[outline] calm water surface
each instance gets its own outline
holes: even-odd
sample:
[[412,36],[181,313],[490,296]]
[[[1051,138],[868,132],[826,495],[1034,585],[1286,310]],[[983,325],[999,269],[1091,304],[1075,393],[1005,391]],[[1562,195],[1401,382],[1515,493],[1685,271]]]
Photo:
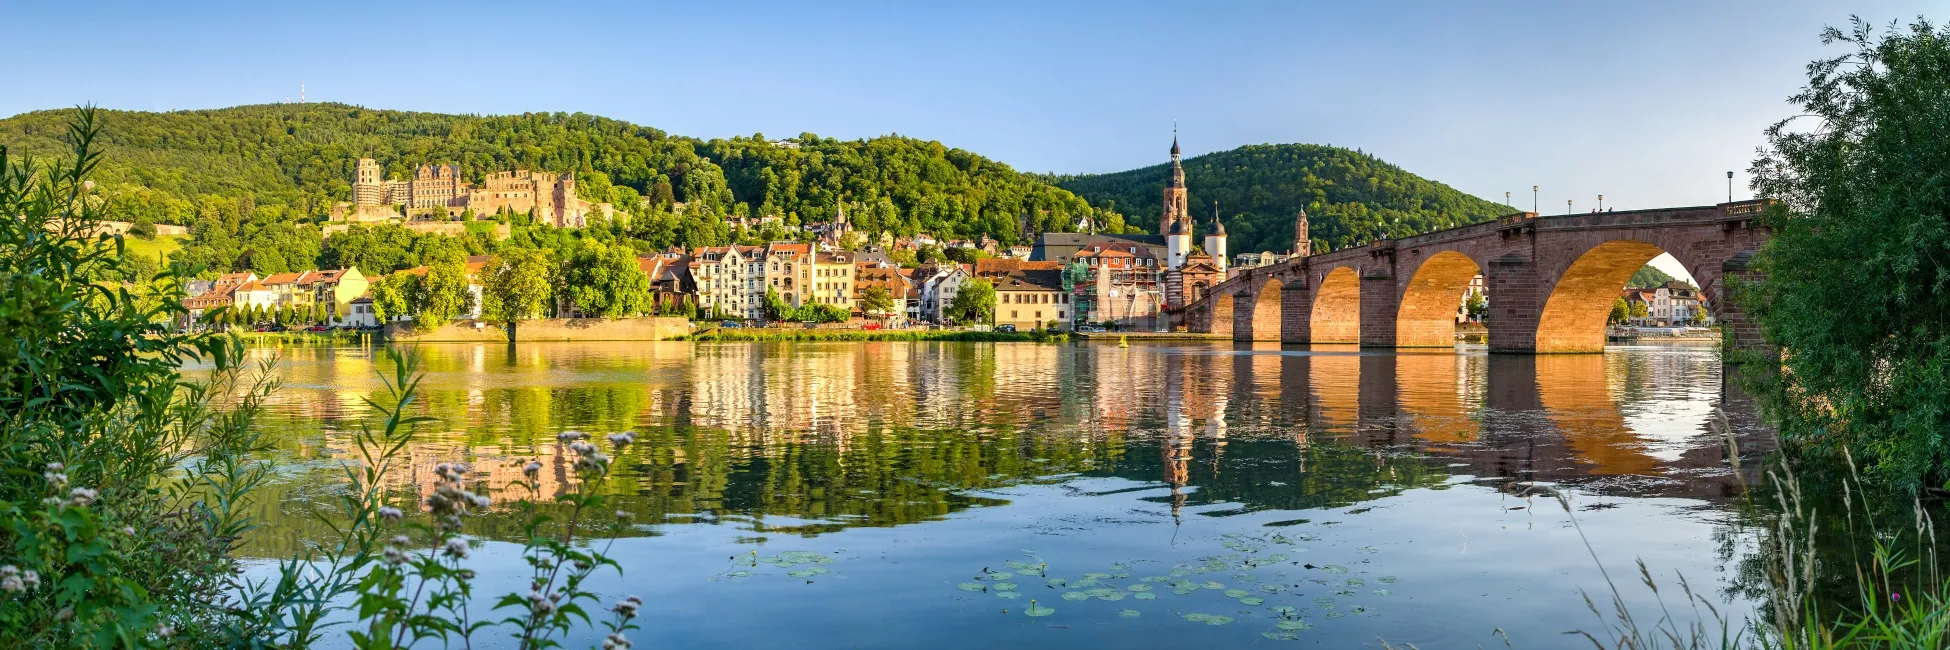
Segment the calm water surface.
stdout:
[[[596,585],[610,599],[633,593],[645,598],[639,647],[1379,647],[1381,639],[1432,647],[1563,647],[1567,630],[1598,628],[1578,589],[1609,599],[1593,552],[1622,584],[1637,586],[1634,559],[1748,611],[1735,586],[1752,541],[1738,526],[1743,481],[1709,422],[1722,397],[1719,353],[1708,347],[1618,347],[1601,355],[1505,356],[1464,348],[1451,353],[1378,353],[1305,346],[888,343],[810,344],[627,343],[421,346],[425,413],[439,419],[411,449],[412,472],[397,477],[402,494],[430,483],[434,463],[469,462],[480,484],[507,486],[531,458],[545,462],[544,490],[555,490],[567,468],[554,441],[561,430],[639,433],[608,487],[634,524],[609,550],[625,569]],[[272,408],[282,465],[265,526],[245,552],[273,559],[324,535],[313,515],[329,510],[332,484],[387,361],[383,348],[282,348],[283,389]],[[521,589],[517,515],[503,511],[469,522],[484,594]],[[1747,409],[1726,408],[1750,458],[1763,438]],[[1650,593],[1628,587],[1627,600],[1651,609]],[[1570,514],[1540,487],[1569,494]],[[1055,614],[1025,617],[1032,598]]]

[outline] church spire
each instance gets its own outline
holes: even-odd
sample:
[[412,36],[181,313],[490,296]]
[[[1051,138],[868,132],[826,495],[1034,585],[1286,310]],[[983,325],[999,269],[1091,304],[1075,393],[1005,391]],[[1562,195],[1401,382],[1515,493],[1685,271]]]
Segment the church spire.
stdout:
[[1308,218],[1303,208],[1299,213],[1295,225],[1295,242],[1294,255],[1298,257],[1306,257],[1311,255],[1310,230]]
[[1170,234],[1178,221],[1189,221],[1187,193],[1175,123],[1174,122],[1172,146],[1170,152],[1170,170],[1166,185],[1163,191],[1162,212],[1157,233]]

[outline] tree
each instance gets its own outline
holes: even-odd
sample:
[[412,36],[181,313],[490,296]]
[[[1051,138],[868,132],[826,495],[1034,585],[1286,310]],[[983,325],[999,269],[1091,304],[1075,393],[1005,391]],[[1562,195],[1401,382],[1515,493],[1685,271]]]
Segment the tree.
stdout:
[[461,258],[452,258],[431,264],[425,277],[421,279],[417,305],[413,311],[416,327],[426,329],[437,328],[469,311],[472,306],[472,296],[465,264]]
[[554,292],[555,264],[547,251],[535,249],[515,248],[506,250],[489,260],[483,290],[483,317],[491,322],[504,323],[509,342],[515,343],[519,322],[544,317]]
[[883,286],[875,285],[869,287],[862,292],[862,311],[870,317],[885,318],[895,313],[894,302],[890,291]]
[[410,316],[410,301],[412,294],[417,291],[417,278],[411,274],[393,273],[370,281],[368,292],[371,298],[375,315],[382,324],[390,320]]
[[585,314],[614,319],[646,312],[650,303],[650,281],[637,261],[633,249],[623,245],[609,245],[585,239],[566,268],[564,294]]
[[1646,303],[1638,301],[1634,301],[1630,303],[1630,310],[1629,317],[1642,319],[1649,316],[1649,308]]
[[[1950,380],[1950,294],[1944,278],[1950,275],[1950,167],[1950,78],[1950,30],[1923,20],[1880,34],[1858,18],[1848,32],[1828,28],[1822,39],[1853,51],[1808,65],[1809,85],[1790,99],[1802,110],[1767,130],[1768,145],[1751,167],[1756,194],[1775,200],[1764,215],[1773,232],[1752,267],[1766,278],[1757,284],[1735,284],[1737,297],[1769,341],[1786,352],[1742,373],[1788,443],[1815,453],[1849,451],[1870,476],[1912,488],[1950,484]],[[1794,124],[1805,117],[1819,124]]]
[[1626,323],[1632,312],[1629,302],[1622,297],[1615,298],[1608,317],[1608,324],[1616,325]]
[[981,279],[973,279],[962,286],[950,304],[946,314],[953,322],[963,325],[992,323],[996,298],[993,287],[988,281]]
[[1488,314],[1488,306],[1486,298],[1482,291],[1471,291],[1465,300],[1465,314],[1468,319],[1474,321],[1483,321]]
[[774,288],[768,287],[761,304],[762,312],[769,321],[785,321],[796,320],[797,310],[790,306]]

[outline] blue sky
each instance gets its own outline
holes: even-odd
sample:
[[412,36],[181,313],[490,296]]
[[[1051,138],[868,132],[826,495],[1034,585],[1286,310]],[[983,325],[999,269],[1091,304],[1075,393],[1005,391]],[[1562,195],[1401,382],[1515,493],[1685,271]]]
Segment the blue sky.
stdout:
[[1423,176],[1499,202],[1507,190],[1527,209],[1533,183],[1545,213],[1594,208],[1598,194],[1618,210],[1724,201],[1727,169],[1744,172],[1767,124],[1794,112],[1784,99],[1801,85],[1806,62],[1840,50],[1819,45],[1818,30],[1858,13],[1877,22],[1913,19],[1929,2],[1505,2],[1035,3],[505,3],[483,2],[178,3],[6,2],[0,32],[11,53],[0,77],[0,115],[86,103],[121,109],[166,110],[295,100],[302,81],[308,98],[387,108],[470,113],[582,110],[699,137],[811,132],[848,139],[897,132],[972,150],[1029,171],[1108,172],[1164,161],[1175,119],[1188,155],[1264,142],[1315,142],[1362,149]]

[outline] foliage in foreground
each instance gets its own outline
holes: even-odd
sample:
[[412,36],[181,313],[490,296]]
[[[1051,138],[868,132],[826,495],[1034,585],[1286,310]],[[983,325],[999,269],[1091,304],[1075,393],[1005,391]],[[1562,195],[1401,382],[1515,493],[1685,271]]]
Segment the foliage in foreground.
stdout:
[[[0,596],[0,643],[6,647],[93,648],[310,647],[339,632],[357,648],[396,648],[435,638],[463,648],[484,634],[507,634],[522,649],[558,647],[573,629],[600,626],[605,649],[627,648],[639,601],[628,597],[599,616],[585,580],[617,565],[582,541],[594,528],[621,521],[605,515],[599,486],[609,474],[610,456],[580,432],[563,433],[554,460],[567,480],[561,494],[540,495],[540,459],[530,462],[517,486],[527,493],[524,556],[534,572],[526,590],[474,607],[468,540],[459,535],[461,517],[493,506],[465,466],[441,464],[426,496],[397,494],[405,448],[421,418],[409,415],[417,382],[412,361],[399,362],[382,403],[367,400],[385,424],[356,436],[357,463],[346,464],[334,539],[287,560],[274,579],[243,579],[232,551],[253,523],[245,516],[272,466],[255,458],[265,447],[255,420],[276,385],[273,360],[249,370],[240,366],[242,339],[171,331],[182,318],[180,274],[173,270],[134,286],[95,282],[124,259],[120,237],[88,235],[104,215],[86,180],[97,161],[95,111],[83,110],[71,128],[72,164],[46,167],[14,160],[0,147],[0,214],[18,215],[0,227],[0,383]],[[207,382],[185,382],[177,368],[198,359],[214,367]],[[558,521],[536,505],[547,498],[567,515]],[[616,450],[634,442],[631,433],[608,436]],[[474,620],[484,610],[500,617]]]
[[1778,123],[1767,132],[1770,145],[1752,167],[1758,194],[1780,201],[1768,214],[1773,233],[1757,260],[1767,281],[1746,287],[1741,298],[1769,341],[1785,351],[1775,373],[1772,364],[1758,364],[1748,378],[1789,444],[1832,456],[1852,449],[1872,478],[1916,488],[1946,486],[1950,480],[1950,312],[1950,127],[1950,31],[1920,19],[1903,30],[1892,26],[1882,35],[1858,19],[1849,32],[1827,29],[1822,40],[1852,47],[1848,54],[1810,64],[1808,86],[1792,98],[1817,124]]

